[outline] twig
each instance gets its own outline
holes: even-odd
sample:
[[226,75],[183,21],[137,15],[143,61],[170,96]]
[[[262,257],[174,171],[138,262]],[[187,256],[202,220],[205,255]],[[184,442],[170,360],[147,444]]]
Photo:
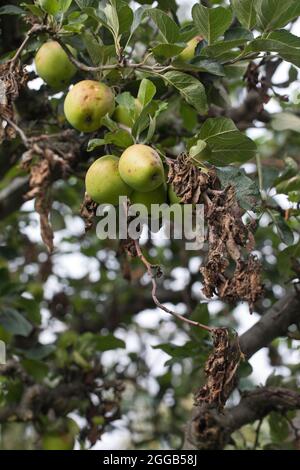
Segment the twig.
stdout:
[[137,255],[140,259],[146,268],[147,272],[151,279],[152,285],[152,298],[156,306],[167,313],[173,316],[177,319],[186,323],[190,325],[198,327],[212,333],[214,332],[215,328],[200,323],[189,319],[173,311],[161,304],[157,297],[156,290],[157,292],[157,285],[154,272],[153,274],[153,269],[158,268],[151,264],[145,257],[141,249],[139,244],[139,240],[135,239],[134,242]]
[[255,436],[255,440],[252,450],[256,450],[259,444],[259,438],[261,427],[263,422],[263,418],[259,420],[255,433],[256,434]]
[[16,52],[13,58],[9,61],[10,63],[10,71],[12,71],[14,67],[22,52],[31,38],[31,37],[37,33],[47,29],[46,25],[34,24],[30,30],[27,33],[22,43]]
[[25,147],[28,148],[30,147],[29,139],[28,138],[22,129],[12,120],[8,117],[6,116],[2,116],[2,117],[19,135]]

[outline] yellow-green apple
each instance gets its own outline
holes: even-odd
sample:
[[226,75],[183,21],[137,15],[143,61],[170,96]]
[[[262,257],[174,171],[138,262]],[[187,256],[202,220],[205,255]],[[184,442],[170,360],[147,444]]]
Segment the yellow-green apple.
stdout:
[[127,148],[121,155],[119,163],[119,171],[122,179],[131,187],[135,190],[141,192],[146,192],[151,191],[159,187],[164,181],[164,168],[160,156],[152,147],[141,144],[136,144]]
[[107,155],[97,159],[90,167],[87,171],[85,181],[87,194],[96,202],[99,204],[108,204],[117,205],[119,202],[119,196],[129,196],[133,190],[121,179],[118,168],[119,164],[119,158],[112,155]]
[[110,87],[103,83],[92,80],[83,80],[74,85],[68,93],[65,99],[64,106],[64,110],[66,118],[73,127],[82,132],[93,132],[100,128],[102,124],[102,118],[107,114],[111,114],[114,110],[114,94]]
[[[68,56],[59,43],[55,41],[50,41],[43,44],[38,51],[35,57],[35,64],[38,75],[51,87],[56,91],[60,91],[66,88],[72,78],[76,74],[76,69],[69,59]],[[68,46],[72,54],[76,56],[76,51],[72,48]]]

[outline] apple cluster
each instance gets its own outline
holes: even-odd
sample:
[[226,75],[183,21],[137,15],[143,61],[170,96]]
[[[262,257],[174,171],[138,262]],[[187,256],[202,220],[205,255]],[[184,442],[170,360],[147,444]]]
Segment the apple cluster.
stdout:
[[[117,205],[120,196],[129,196],[131,203],[144,204],[150,213],[151,204],[161,204],[165,202],[176,203],[180,201],[171,187],[168,188],[165,179],[165,170],[161,159],[156,150],[149,146],[141,144],[136,144],[128,147],[120,157],[109,155],[102,156],[95,161],[88,170],[86,176],[86,193],[98,204],[110,204]],[[142,106],[138,99],[135,99],[135,111],[130,113],[125,107],[120,105],[115,108],[115,96],[111,88],[105,84],[94,80],[82,80],[74,85],[67,93],[64,103],[64,111],[67,121],[78,131],[88,133],[98,130],[102,125],[102,119],[108,114],[120,124],[130,128],[141,111]],[[42,45],[35,56],[35,65],[38,74],[54,91],[64,91],[77,71],[63,47],[56,41],[49,41]],[[177,58],[178,62],[190,60],[193,56],[196,46],[203,39],[199,35],[188,42],[187,46]],[[76,51],[68,45],[71,54],[76,58]]]

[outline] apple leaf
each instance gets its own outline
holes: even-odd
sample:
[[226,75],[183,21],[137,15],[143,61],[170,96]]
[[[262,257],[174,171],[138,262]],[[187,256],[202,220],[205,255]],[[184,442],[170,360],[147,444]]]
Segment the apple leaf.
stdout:
[[204,86],[199,80],[192,76],[182,72],[176,71],[172,71],[166,73],[162,76],[165,81],[170,85],[176,88],[187,102],[193,106],[202,114],[206,114],[208,108],[206,95]]
[[180,30],[178,25],[174,21],[171,17],[161,10],[156,8],[147,11],[147,15],[152,19],[158,28],[161,34],[163,41],[170,44],[175,43],[179,41],[180,34]]
[[250,42],[246,50],[258,52],[262,51],[271,52],[277,52],[281,58],[299,67],[300,67],[300,38],[285,30],[280,30],[269,33],[267,36],[258,38]]
[[263,31],[269,31],[281,28],[288,24],[288,23],[299,15],[300,15],[300,4],[299,0],[287,0],[283,2],[282,0],[257,0],[256,4],[257,20],[257,24],[259,28]]
[[237,129],[234,123],[231,119],[221,117],[219,118],[210,118],[205,121],[200,130],[198,137],[206,142],[209,146],[211,150],[211,154],[208,161],[213,164],[219,166],[227,165],[234,162],[238,162],[242,163],[254,157],[256,153],[256,144],[248,137]]
[[231,0],[232,7],[240,23],[246,28],[250,30],[255,26],[256,22],[256,12],[257,0]]
[[139,100],[143,107],[147,106],[152,100],[154,97],[156,93],[156,88],[152,81],[148,79],[143,79],[140,84],[140,85],[137,98]]
[[222,7],[212,8],[208,8],[199,4],[195,4],[192,9],[192,15],[195,25],[197,29],[197,33],[204,37],[207,41],[209,45],[215,42],[217,38],[224,34],[224,33],[229,27],[232,21],[232,13],[230,9]]

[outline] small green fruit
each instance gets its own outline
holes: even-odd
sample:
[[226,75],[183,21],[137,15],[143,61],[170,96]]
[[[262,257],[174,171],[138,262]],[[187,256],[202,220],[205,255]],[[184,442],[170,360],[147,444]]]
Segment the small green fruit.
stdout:
[[141,192],[135,191],[131,194],[130,199],[131,203],[134,204],[143,204],[147,209],[149,215],[150,217],[151,209],[151,204],[162,204],[166,202],[167,195],[166,188],[165,184],[163,184],[153,191],[147,192]]
[[197,46],[199,42],[203,40],[202,36],[196,36],[189,41],[188,40],[187,45],[185,49],[183,49],[181,53],[177,56],[175,60],[179,62],[188,62],[194,57],[195,53],[196,46]]
[[181,199],[179,196],[177,196],[173,188],[172,184],[169,184],[168,187],[168,195],[169,201],[171,204],[175,204],[180,203]]
[[152,148],[146,145],[140,144],[136,144],[127,148],[120,157],[119,166],[119,171],[122,179],[131,187],[136,191],[145,192],[151,191],[159,187],[164,181],[164,170],[162,162],[157,152]]
[[93,200],[99,204],[107,204],[118,205],[119,201],[119,196],[129,196],[133,190],[121,179],[118,168],[120,159],[112,155],[106,155],[96,160],[87,171],[85,182],[86,184],[86,192]]
[[135,108],[134,112],[130,112],[129,109],[124,106],[120,105],[117,106],[113,115],[114,120],[120,124],[130,128],[132,127],[135,121],[142,110],[142,106],[139,100],[136,97],[135,102]]
[[93,132],[101,127],[101,120],[107,113],[111,114],[114,109],[114,95],[111,89],[106,84],[91,80],[84,80],[77,83],[69,92],[66,97],[64,104],[64,110],[66,118],[73,127],[82,132]]
[[43,450],[72,450],[74,446],[74,438],[71,433],[47,433],[42,436],[42,446]]
[[[66,88],[66,87],[70,82],[71,78],[76,74],[76,67],[71,63],[66,53],[57,41],[49,41],[42,45],[35,57],[35,64],[38,75],[50,86],[56,91],[60,91]],[[76,52],[73,48],[69,47],[70,51],[76,56]]]

